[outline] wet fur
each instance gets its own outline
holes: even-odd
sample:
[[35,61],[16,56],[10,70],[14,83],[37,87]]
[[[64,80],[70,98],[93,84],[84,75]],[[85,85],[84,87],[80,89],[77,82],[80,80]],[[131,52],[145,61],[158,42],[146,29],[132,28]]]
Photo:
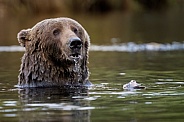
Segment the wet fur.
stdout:
[[[19,80],[18,85],[20,87],[56,87],[66,85],[81,85],[85,84],[88,80],[88,69],[87,65],[88,61],[88,50],[90,41],[87,33],[83,27],[77,22],[71,19],[67,18],[58,18],[54,19],[49,19],[42,21],[37,24],[31,29],[23,30],[18,33],[18,40],[20,44],[26,48],[26,50],[22,58],[22,62],[18,79]],[[68,57],[70,51],[67,46],[67,41],[68,37],[77,35],[83,42],[82,53],[83,56],[81,60],[79,60],[79,71],[77,72],[74,70],[75,66],[75,62]],[[65,29],[65,31],[61,30],[66,33],[61,36],[53,36],[52,34],[53,28],[60,28]],[[80,30],[79,33],[73,33],[72,26]]]

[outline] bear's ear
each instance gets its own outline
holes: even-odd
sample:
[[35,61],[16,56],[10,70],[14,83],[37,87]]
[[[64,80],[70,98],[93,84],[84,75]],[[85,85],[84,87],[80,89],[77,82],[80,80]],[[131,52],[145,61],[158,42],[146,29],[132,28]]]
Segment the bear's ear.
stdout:
[[17,35],[18,42],[19,42],[21,46],[25,47],[25,46],[27,42],[27,41],[31,41],[29,39],[29,34],[30,36],[29,32],[30,34],[31,29],[27,29],[25,30],[21,30]]

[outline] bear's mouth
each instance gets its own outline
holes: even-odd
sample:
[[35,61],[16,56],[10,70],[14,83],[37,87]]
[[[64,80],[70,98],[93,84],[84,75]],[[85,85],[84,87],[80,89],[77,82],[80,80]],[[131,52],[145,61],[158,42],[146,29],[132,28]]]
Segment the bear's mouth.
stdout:
[[70,55],[70,58],[75,59],[80,59],[82,57],[81,54],[77,53],[74,53]]

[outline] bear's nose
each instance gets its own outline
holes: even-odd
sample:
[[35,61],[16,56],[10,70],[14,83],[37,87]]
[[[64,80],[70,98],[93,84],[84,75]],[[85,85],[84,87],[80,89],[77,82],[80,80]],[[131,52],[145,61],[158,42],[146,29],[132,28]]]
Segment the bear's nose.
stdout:
[[76,48],[80,49],[82,46],[82,42],[80,38],[76,37],[72,38],[70,40],[70,48],[72,49]]

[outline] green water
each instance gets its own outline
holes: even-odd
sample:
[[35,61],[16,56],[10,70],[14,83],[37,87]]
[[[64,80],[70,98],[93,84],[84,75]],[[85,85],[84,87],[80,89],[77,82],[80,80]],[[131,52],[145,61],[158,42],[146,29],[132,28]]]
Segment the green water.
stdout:
[[[22,122],[27,121],[72,121],[76,122],[91,121],[99,122],[104,121],[121,121],[138,122],[149,121],[157,122],[174,121],[184,121],[184,115],[183,111],[184,105],[184,77],[184,60],[183,51],[163,52],[139,52],[135,53],[113,52],[95,52],[91,51],[90,54],[89,66],[91,75],[90,76],[90,80],[94,85],[87,93],[64,95],[60,93],[60,90],[54,89],[37,89],[21,90],[14,87],[17,83],[17,77],[20,63],[20,59],[23,53],[9,52],[1,52],[0,55],[1,59],[0,64],[0,121],[18,121]],[[122,89],[122,85],[128,82],[133,79],[145,86],[146,86],[146,89],[140,90],[127,91]]]

